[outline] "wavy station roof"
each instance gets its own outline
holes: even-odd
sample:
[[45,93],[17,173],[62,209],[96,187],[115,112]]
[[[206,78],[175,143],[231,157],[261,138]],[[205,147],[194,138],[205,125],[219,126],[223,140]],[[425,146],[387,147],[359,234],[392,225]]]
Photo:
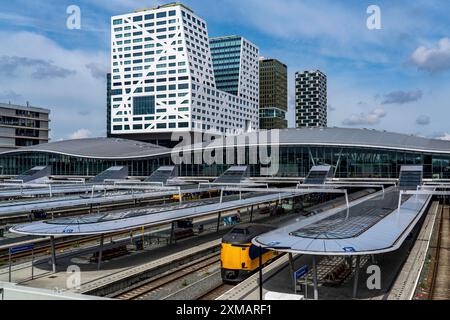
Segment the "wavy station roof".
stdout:
[[[376,130],[364,129],[334,128],[304,128],[300,129],[291,129],[279,130],[279,145],[316,145],[333,146],[366,147],[397,150],[404,150],[443,153],[450,153],[450,141],[431,139],[415,136]],[[250,137],[251,133],[246,135]]]
[[25,152],[36,152],[53,153],[72,156],[88,158],[109,159],[120,159],[139,158],[156,156],[170,153],[170,149],[164,147],[142,142],[115,138],[90,138],[88,139],[66,140],[22,148],[18,150],[8,151],[1,153],[0,154],[1,155],[13,154]]
[[[374,130],[362,129],[332,128],[308,128],[304,129],[288,129],[279,131],[279,145],[312,145],[335,146],[361,147],[394,150],[428,152],[446,154],[450,154],[450,141],[423,138],[416,136]],[[91,139],[70,140],[53,142],[0,153],[0,156],[25,152],[36,152],[53,153],[87,158],[110,159],[133,159],[146,158],[170,154],[171,149],[147,143],[115,138],[95,138]],[[198,149],[205,148],[205,144],[193,145],[191,149]],[[250,133],[242,136],[250,136],[256,133]]]

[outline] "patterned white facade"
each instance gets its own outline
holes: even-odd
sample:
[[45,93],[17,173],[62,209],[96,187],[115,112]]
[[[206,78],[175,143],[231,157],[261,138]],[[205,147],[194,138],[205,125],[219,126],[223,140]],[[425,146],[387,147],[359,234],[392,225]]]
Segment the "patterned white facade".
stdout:
[[252,102],[256,104],[256,107],[259,111],[259,51],[258,47],[246,39],[242,37],[241,62],[240,74],[239,83],[239,96],[249,98]]
[[[164,133],[180,131],[205,131],[230,135],[257,130],[259,126],[258,111],[259,98],[249,94],[235,96],[216,89],[216,85],[213,68],[206,22],[197,16],[188,8],[180,4],[171,4],[160,7],[112,17],[112,40],[111,61],[112,65],[111,96],[111,133],[120,135],[129,134]],[[244,77],[248,72],[244,69]],[[256,85],[252,80],[252,87]]]

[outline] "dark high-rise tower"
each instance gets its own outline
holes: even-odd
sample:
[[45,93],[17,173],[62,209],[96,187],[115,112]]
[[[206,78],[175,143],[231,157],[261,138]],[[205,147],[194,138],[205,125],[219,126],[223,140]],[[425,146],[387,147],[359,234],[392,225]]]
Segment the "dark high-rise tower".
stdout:
[[287,127],[286,113],[288,109],[288,87],[287,66],[276,59],[260,59],[260,129],[283,129]]

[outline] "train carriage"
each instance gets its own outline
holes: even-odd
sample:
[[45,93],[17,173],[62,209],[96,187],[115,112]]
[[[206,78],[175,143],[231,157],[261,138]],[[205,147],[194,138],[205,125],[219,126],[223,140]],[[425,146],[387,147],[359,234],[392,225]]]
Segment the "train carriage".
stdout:
[[278,256],[277,252],[264,249],[262,250],[251,243],[252,239],[257,236],[266,233],[275,229],[275,227],[270,225],[256,224],[243,224],[235,227],[223,237],[221,248],[221,274],[223,282],[236,283],[240,282],[259,269],[259,256],[262,251],[262,260],[263,266]]

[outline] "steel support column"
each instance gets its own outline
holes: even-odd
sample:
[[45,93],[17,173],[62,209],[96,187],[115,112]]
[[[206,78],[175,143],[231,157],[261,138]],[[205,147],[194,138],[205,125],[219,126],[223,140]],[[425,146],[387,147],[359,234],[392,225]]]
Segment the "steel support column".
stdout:
[[102,233],[100,240],[100,245],[98,255],[98,262],[97,269],[100,270],[101,266],[103,250],[104,240],[104,236]]
[[171,230],[169,244],[173,244],[174,243],[175,233],[175,223],[177,222],[172,222],[171,225]]
[[294,265],[293,254],[291,253],[288,254],[289,259],[289,263],[292,275],[293,283],[293,290],[296,295],[297,293],[297,286],[296,284],[297,280],[295,276],[295,267]]
[[52,236],[50,237],[51,247],[51,253],[52,265],[52,269],[53,273],[56,273],[56,251],[55,240],[54,236]]
[[260,301],[264,300],[263,299],[263,270],[262,259],[263,251],[262,247],[259,247],[259,293]]
[[313,267],[313,274],[314,292],[314,300],[318,300],[319,299],[318,294],[318,286],[317,273],[317,269],[316,256],[314,256],[312,257]]
[[219,232],[221,218],[222,216],[222,212],[219,212],[218,215],[217,225],[216,232]]
[[354,277],[353,294],[353,298],[356,299],[357,295],[358,287],[359,273],[360,269],[360,257],[359,255],[357,256],[356,257],[355,274]]

